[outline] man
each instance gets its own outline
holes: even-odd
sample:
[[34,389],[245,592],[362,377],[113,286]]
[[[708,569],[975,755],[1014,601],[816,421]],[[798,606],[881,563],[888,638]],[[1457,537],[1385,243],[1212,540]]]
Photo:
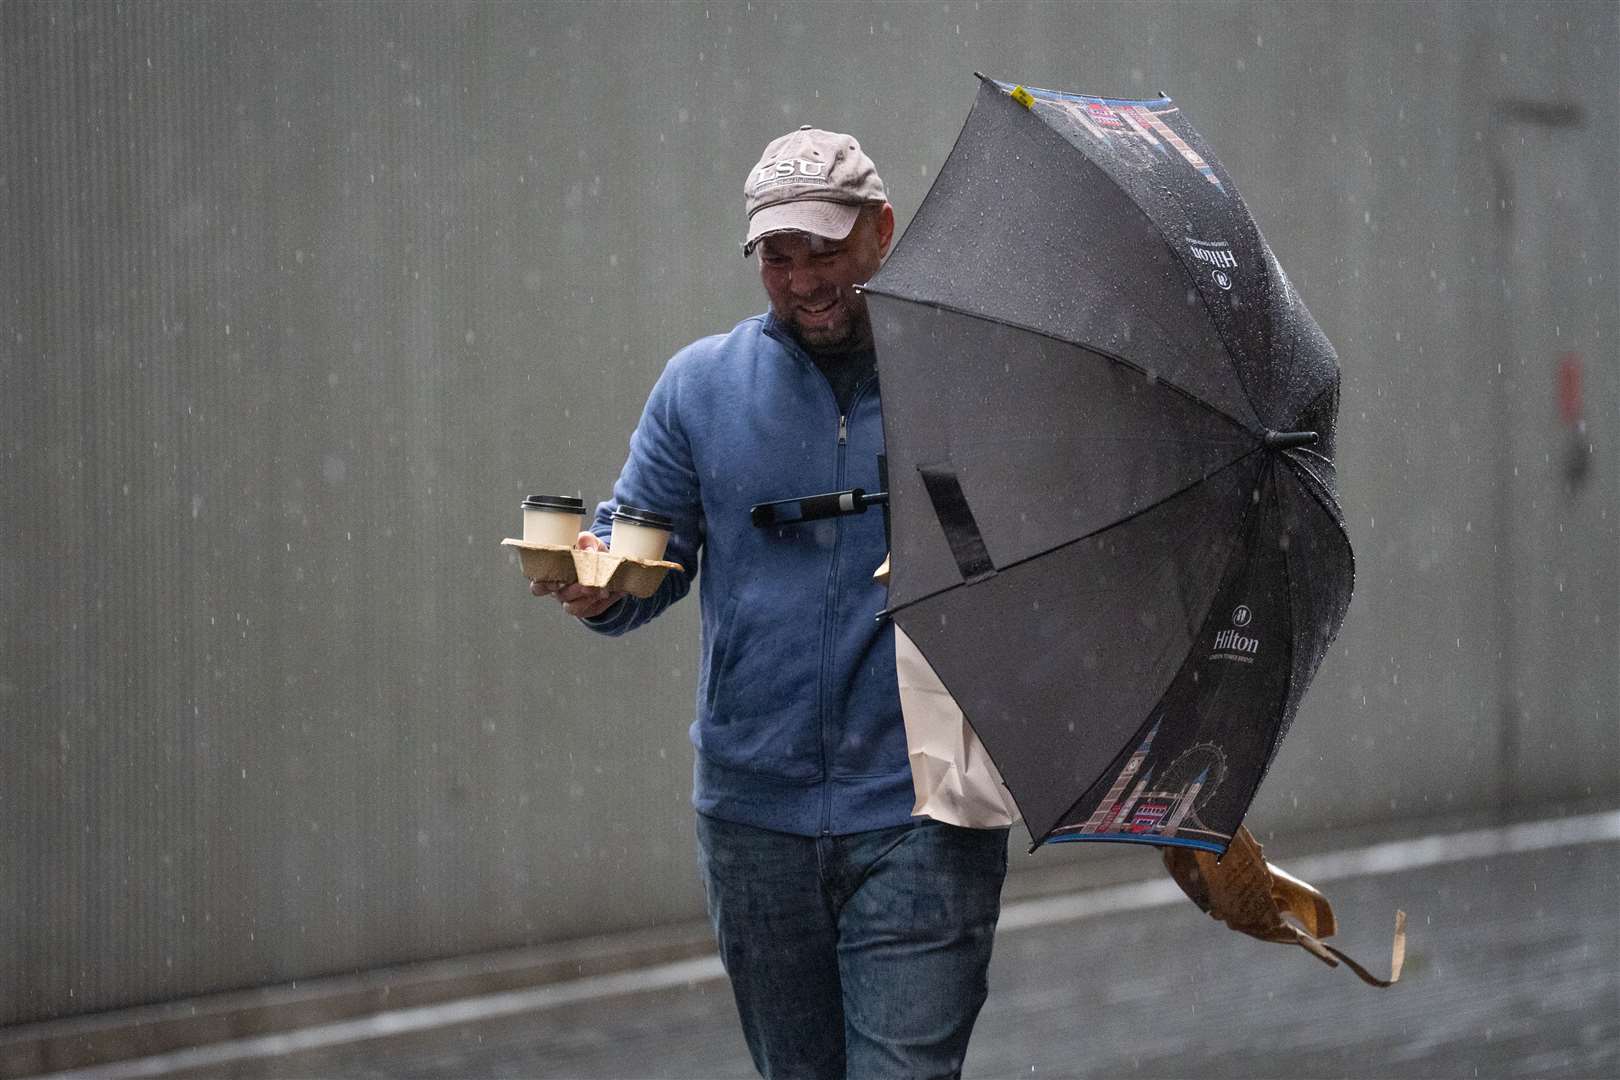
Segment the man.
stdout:
[[[751,505],[810,492],[860,487],[875,491],[882,433],[871,323],[857,286],[875,274],[894,237],[894,214],[874,165],[852,137],[806,127],[773,141],[746,179],[746,255],[756,252],[770,311],[685,348],[670,361],[649,397],[613,493],[579,543],[600,548],[618,504],[669,514],[675,520],[666,558],[701,572],[702,655],[694,740],[697,833],[710,914],[755,1065],[764,1076],[933,1076],[957,1074],[981,1004],[1006,864],[1006,829],[966,829],[911,815],[913,792],[896,684],[893,627],[875,619],[886,598],[871,576],[886,554],[880,514],[764,529],[752,527]],[[645,601],[575,584],[533,583],[535,595],[555,595],[566,611],[600,633],[621,634],[652,618],[688,591],[690,576],[674,573]]]

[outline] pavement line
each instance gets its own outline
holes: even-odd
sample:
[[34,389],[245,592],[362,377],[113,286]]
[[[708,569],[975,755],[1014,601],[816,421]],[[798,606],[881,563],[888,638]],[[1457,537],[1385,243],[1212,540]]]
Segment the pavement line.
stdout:
[[349,1020],[209,1044],[80,1069],[48,1074],[36,1080],[109,1080],[160,1076],[185,1070],[208,1069],[246,1060],[274,1058],[302,1051],[480,1021],[627,994],[690,985],[723,977],[724,971],[716,955],[605,975],[588,977],[521,990],[471,997],[437,1004],[389,1011]]
[[[43,1076],[35,1080],[121,1080],[215,1067],[246,1060],[267,1059],[331,1046],[470,1023],[622,995],[692,985],[721,978],[724,973],[718,957],[710,956],[430,1005],[389,1011],[349,1020],[199,1046]],[[1311,883],[1400,872],[1460,861],[1620,840],[1619,810],[1507,826],[1433,835],[1310,856],[1289,862],[1289,871]],[[1174,882],[1167,878],[1088,890],[1080,893],[1004,904],[997,929],[1008,932],[1173,904],[1185,898]]]

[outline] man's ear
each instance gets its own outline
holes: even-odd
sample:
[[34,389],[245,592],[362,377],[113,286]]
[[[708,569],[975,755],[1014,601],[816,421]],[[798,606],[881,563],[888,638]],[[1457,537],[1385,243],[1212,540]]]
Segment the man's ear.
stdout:
[[878,212],[877,221],[878,236],[880,247],[880,258],[886,257],[893,239],[895,227],[895,220],[892,205],[886,202],[882,206]]

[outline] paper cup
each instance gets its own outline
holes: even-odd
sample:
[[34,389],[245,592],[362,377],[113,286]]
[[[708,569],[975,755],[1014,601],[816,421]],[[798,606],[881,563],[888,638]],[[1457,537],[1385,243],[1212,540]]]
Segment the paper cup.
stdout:
[[661,561],[674,523],[672,518],[652,511],[621,505],[613,515],[609,550],[613,555],[645,561]]
[[521,503],[523,519],[523,541],[528,543],[573,547],[582,526],[585,505],[581,499],[564,496],[531,495]]

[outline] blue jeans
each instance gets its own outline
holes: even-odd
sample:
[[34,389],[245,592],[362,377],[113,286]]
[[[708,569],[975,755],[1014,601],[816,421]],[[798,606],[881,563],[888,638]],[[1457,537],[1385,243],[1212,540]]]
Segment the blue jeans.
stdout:
[[843,836],[801,837],[698,816],[697,835],[710,915],[755,1066],[764,1077],[926,1077],[959,1075],[972,1027],[987,994],[987,973],[1005,873],[1008,829],[965,829],[922,818],[898,827]]

